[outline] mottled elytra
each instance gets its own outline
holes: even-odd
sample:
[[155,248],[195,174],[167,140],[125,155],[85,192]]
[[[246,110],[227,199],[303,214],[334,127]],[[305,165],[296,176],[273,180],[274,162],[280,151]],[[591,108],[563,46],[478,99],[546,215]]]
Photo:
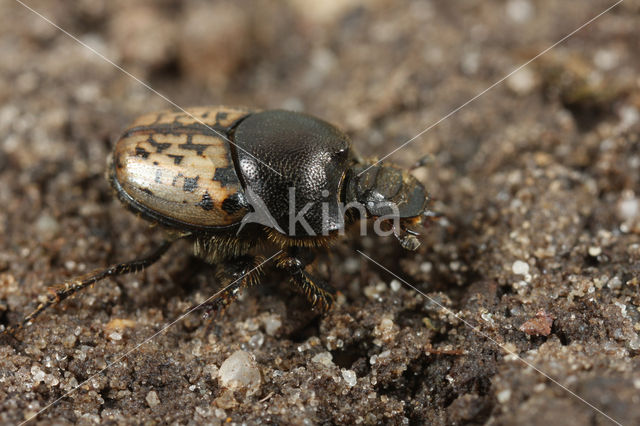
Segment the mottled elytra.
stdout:
[[226,289],[205,305],[207,315],[223,309],[236,298],[244,287],[257,281],[261,254],[277,252],[275,266],[286,271],[294,284],[306,295],[312,306],[324,312],[332,306],[335,290],[314,274],[313,261],[318,250],[328,247],[342,235],[345,228],[359,220],[376,219],[389,224],[403,247],[413,250],[419,246],[416,228],[427,214],[428,196],[423,186],[406,171],[394,166],[359,159],[353,152],[350,139],[333,125],[309,115],[281,110],[261,111],[223,107],[190,108],[184,112],[160,112],[139,117],[117,142],[108,163],[107,175],[118,197],[128,208],[148,221],[161,225],[166,230],[167,240],[149,255],[138,260],[111,266],[53,287],[50,296],[25,318],[23,325],[46,309],[81,289],[107,277],[140,271],[158,260],[176,239],[188,239],[193,243],[194,254],[216,267],[220,285]]

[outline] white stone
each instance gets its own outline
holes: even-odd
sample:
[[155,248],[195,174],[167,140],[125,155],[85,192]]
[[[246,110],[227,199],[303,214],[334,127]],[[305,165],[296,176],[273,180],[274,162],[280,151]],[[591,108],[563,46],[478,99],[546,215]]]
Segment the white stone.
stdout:
[[38,219],[35,224],[35,229],[36,227],[37,232],[49,237],[56,235],[60,230],[60,226],[55,218],[47,214],[42,214]]
[[32,366],[31,369],[31,373],[33,376],[34,382],[38,383],[39,382],[43,381],[45,377],[45,373],[37,366]]
[[588,248],[588,252],[590,256],[595,257],[599,256],[602,252],[602,251],[601,247],[595,246],[591,246]]
[[220,367],[218,374],[220,383],[223,387],[235,390],[245,389],[252,393],[258,392],[261,382],[261,374],[255,359],[251,353],[242,350],[238,350],[225,360]]
[[361,267],[360,260],[359,258],[355,258],[351,257],[352,258],[347,258],[344,263],[345,272],[350,273],[348,274],[353,274],[359,271]]
[[156,392],[154,391],[150,391],[147,395],[145,399],[150,408],[153,408],[161,403]]
[[637,217],[640,211],[640,200],[634,197],[621,200],[618,204],[618,214],[622,220],[629,220],[633,219]]
[[389,350],[385,350],[378,355],[378,359],[387,358],[391,356],[391,351]]
[[[621,130],[625,130],[631,127],[637,123],[640,119],[640,113],[636,107],[630,106],[621,106],[619,114],[620,120],[619,127]],[[634,158],[637,160],[637,157]],[[634,165],[630,163],[632,166]]]
[[515,93],[519,95],[526,95],[530,93],[535,88],[536,82],[536,77],[533,71],[527,68],[523,68],[512,75],[506,80],[507,87]]
[[327,351],[316,354],[312,359],[313,362],[322,364],[326,366],[327,367],[332,367],[336,365],[332,362],[332,358],[333,358],[331,353]]
[[618,66],[619,62],[619,53],[612,49],[600,49],[596,51],[593,60],[595,65],[599,68],[606,71],[613,69]]
[[470,52],[463,52],[461,59],[461,68],[462,72],[466,75],[472,75],[477,72],[480,65],[480,56],[479,52],[472,51]]
[[607,283],[607,287],[614,290],[619,289],[622,287],[622,283],[621,279],[617,276],[612,277]]
[[431,262],[424,262],[420,264],[420,271],[424,273],[429,273],[431,272],[433,267]]
[[392,319],[390,318],[384,318],[381,322],[379,326],[380,331],[383,333],[389,333],[393,331],[394,323]]
[[500,392],[496,395],[498,402],[502,403],[503,404],[509,401],[509,400],[511,396],[511,390],[507,389]]
[[520,260],[518,260],[513,263],[512,268],[513,273],[516,274],[521,275],[525,275],[529,273],[529,267],[528,263],[525,262]]
[[390,282],[390,287],[393,292],[397,292],[401,287],[401,282],[395,279]]
[[357,382],[357,377],[355,372],[351,370],[347,370],[343,369],[341,372],[343,378],[348,386],[351,387],[355,386]]
[[258,333],[251,337],[248,343],[253,348],[259,348],[263,345],[264,341],[264,337],[263,333],[259,332]]
[[533,7],[529,1],[523,0],[512,0],[507,3],[506,8],[507,15],[515,22],[520,23],[527,21],[533,16]]
[[273,336],[281,326],[282,322],[279,316],[274,314],[275,315],[269,315],[264,317],[263,322],[264,322],[265,330],[268,335]]

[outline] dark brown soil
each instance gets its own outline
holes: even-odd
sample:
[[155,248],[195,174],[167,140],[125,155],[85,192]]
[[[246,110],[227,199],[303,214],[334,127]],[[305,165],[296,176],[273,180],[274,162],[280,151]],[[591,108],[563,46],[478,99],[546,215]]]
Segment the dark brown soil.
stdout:
[[[16,337],[0,338],[0,424],[20,423],[72,390],[36,418],[39,423],[107,423],[424,424],[639,424],[640,416],[640,61],[638,54],[640,2],[627,0],[398,151],[387,160],[407,167],[428,152],[435,158],[431,167],[414,172],[434,197],[433,207],[447,218],[425,232],[418,252],[404,252],[392,238],[346,238],[325,257],[332,283],[342,292],[337,305],[326,317],[317,317],[281,274],[267,270],[264,280],[208,328],[195,313],[139,347],[143,341],[219,288],[209,266],[189,256],[187,244],[171,248],[170,255],[144,273],[108,280],[45,313]],[[336,0],[327,2],[249,0],[235,1],[29,1],[29,5],[181,106],[225,104],[303,110],[332,122],[350,134],[360,152],[368,156],[387,154],[613,4],[613,0],[573,2],[559,0],[457,1]],[[105,160],[120,132],[139,114],[172,107],[168,102],[13,0],[6,0],[0,20],[0,324],[15,324],[34,307],[48,285],[108,264],[134,258],[160,242],[162,233],[120,207],[104,177]],[[245,373],[259,372],[260,382],[228,384],[222,365],[238,349],[251,354]],[[358,249],[416,288],[411,288],[358,253]],[[126,359],[95,375],[131,349]]]

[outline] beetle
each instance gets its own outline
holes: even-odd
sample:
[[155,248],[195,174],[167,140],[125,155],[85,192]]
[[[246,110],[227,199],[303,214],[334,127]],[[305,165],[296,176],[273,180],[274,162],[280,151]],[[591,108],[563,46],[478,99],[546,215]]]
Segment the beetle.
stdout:
[[224,290],[205,305],[205,316],[222,310],[238,297],[243,288],[257,282],[262,258],[257,255],[272,246],[279,250],[275,265],[289,274],[292,282],[304,293],[313,307],[325,313],[332,305],[336,291],[313,272],[315,253],[337,241],[345,227],[359,220],[378,218],[394,220],[393,232],[405,249],[414,250],[419,246],[417,227],[429,213],[427,209],[429,198],[424,186],[406,170],[372,160],[363,160],[356,155],[347,136],[328,122],[306,114],[282,110],[252,110],[219,106],[191,108],[178,112],[164,111],[139,117],[117,142],[107,164],[107,177],[120,201],[130,210],[143,218],[164,228],[167,236],[162,245],[145,257],[105,268],[52,287],[48,298],[23,320],[22,325],[32,320],[44,310],[86,287],[108,277],[141,271],[158,260],[177,239],[189,239],[193,244],[194,254],[216,267],[218,277]]

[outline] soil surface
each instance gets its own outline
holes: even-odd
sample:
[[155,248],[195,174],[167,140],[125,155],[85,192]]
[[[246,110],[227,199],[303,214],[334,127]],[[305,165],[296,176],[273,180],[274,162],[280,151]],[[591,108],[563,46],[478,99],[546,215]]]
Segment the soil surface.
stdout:
[[413,171],[433,195],[432,209],[445,216],[425,229],[417,252],[404,251],[393,237],[345,237],[321,259],[322,271],[341,293],[335,308],[324,317],[315,314],[282,274],[267,267],[263,280],[210,325],[194,312],[150,340],[145,341],[219,288],[210,266],[190,256],[188,244],[178,244],[159,262],[143,273],[106,280],[43,314],[14,337],[0,337],[0,424],[15,424],[39,414],[36,423],[184,424],[188,423],[303,424],[640,424],[640,106],[640,2],[626,0],[440,123],[441,119],[612,5],[614,0],[570,2],[560,0],[448,1],[337,0],[328,2],[250,0],[232,1],[93,1],[31,0],[26,3],[78,39],[74,40],[14,0],[2,0],[0,8],[0,325],[15,324],[31,311],[48,286],[100,267],[139,256],[162,241],[162,232],[122,208],[104,177],[106,158],[123,129],[138,115],[171,107],[170,103],[88,49],[96,50],[180,106],[226,105],[303,110],[335,124],[352,136],[356,148],[365,156],[383,156],[417,135],[421,135],[386,160],[407,168],[426,153],[434,157],[429,167]]

